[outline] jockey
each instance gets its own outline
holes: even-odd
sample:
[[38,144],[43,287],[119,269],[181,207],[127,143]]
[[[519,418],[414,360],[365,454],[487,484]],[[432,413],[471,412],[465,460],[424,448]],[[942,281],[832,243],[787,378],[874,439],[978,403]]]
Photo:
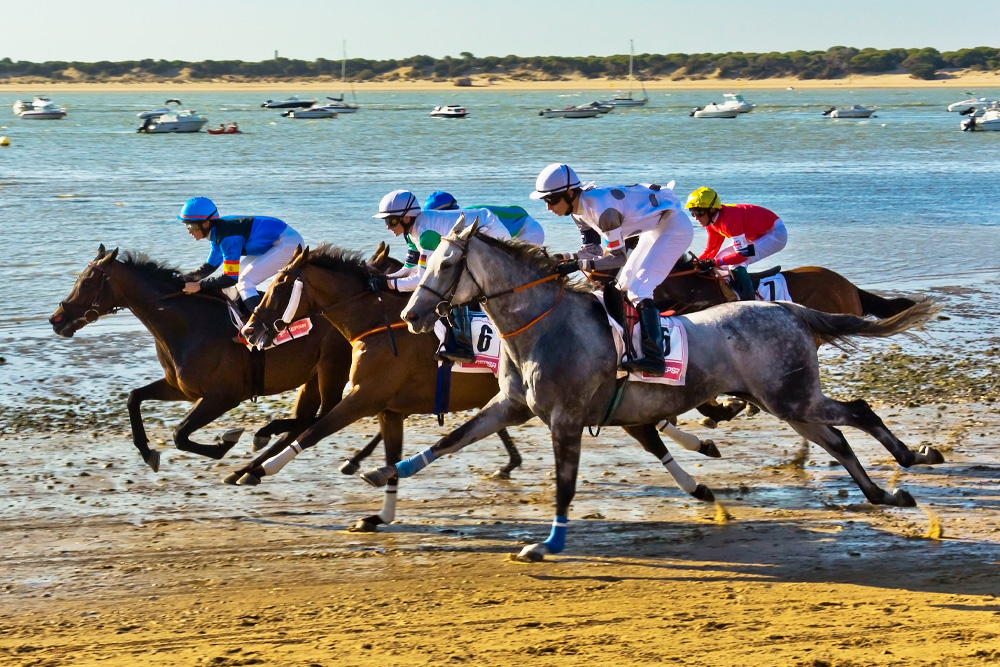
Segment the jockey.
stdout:
[[[235,285],[248,312],[252,314],[262,299],[256,286],[276,274],[293,256],[297,247],[305,245],[300,234],[278,218],[259,216],[232,216],[220,217],[213,202],[206,197],[194,197],[184,204],[177,218],[183,221],[194,240],[209,239],[212,246],[205,264],[185,276],[184,293],[193,294],[206,287],[227,288]],[[208,278],[221,264],[223,268],[223,276]]]
[[[783,222],[776,214],[765,208],[750,204],[723,205],[715,191],[707,187],[702,187],[691,193],[686,204],[691,216],[708,230],[708,240],[706,249],[699,257],[699,266],[703,269],[718,267],[727,267],[733,277],[733,281],[740,300],[755,300],[755,292],[746,266],[773,255],[786,247],[787,233]],[[732,244],[720,250],[726,238],[732,239]]]
[[[628,371],[662,376],[665,371],[663,337],[659,311],[653,303],[653,292],[688,248],[693,238],[693,227],[672,191],[655,184],[643,184],[583,189],[577,175],[568,165],[555,163],[544,168],[536,180],[535,190],[529,197],[543,200],[548,210],[559,216],[572,216],[581,233],[583,244],[579,251],[568,257],[577,263],[570,271],[579,269],[607,271],[620,269],[615,282],[638,311],[642,340],[642,358],[626,361],[621,367]],[[626,255],[625,239],[638,237],[636,248]],[[607,252],[601,246],[602,236],[607,242]]]
[[[495,214],[485,208],[458,210],[421,210],[416,197],[409,191],[400,189],[386,194],[379,203],[379,212],[372,218],[385,220],[386,228],[396,236],[404,236],[409,249],[404,267],[397,272],[372,279],[372,289],[402,292],[410,292],[416,289],[425,271],[427,260],[440,243],[442,237],[449,233],[462,214],[468,219],[478,219],[480,231],[489,236],[500,239],[510,239],[510,234]],[[471,338],[471,323],[468,319],[468,311],[457,308],[453,310],[452,336],[447,337],[444,349],[439,352],[439,356],[447,360],[460,363],[472,363],[475,359]]]
[[[544,228],[522,208],[518,206],[470,206],[469,209],[485,208],[493,212],[507,229],[513,239],[522,240],[537,245],[544,245],[545,236]],[[443,191],[436,191],[429,196],[423,206],[423,210],[456,210],[460,207],[452,195]]]

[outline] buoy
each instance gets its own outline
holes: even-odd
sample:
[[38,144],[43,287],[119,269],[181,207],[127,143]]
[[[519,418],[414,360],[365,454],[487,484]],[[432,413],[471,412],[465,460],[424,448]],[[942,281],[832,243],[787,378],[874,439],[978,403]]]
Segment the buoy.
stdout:
[[10,141],[8,137],[6,136],[0,136],[0,146],[4,146],[5,147],[10,145]]

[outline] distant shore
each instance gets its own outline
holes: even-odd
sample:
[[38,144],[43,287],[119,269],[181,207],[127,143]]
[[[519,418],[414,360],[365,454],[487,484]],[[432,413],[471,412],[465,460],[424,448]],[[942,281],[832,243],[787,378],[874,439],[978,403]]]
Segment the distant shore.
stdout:
[[[941,78],[930,80],[917,79],[905,73],[870,75],[855,75],[839,79],[801,79],[788,77],[753,80],[708,77],[673,80],[665,79],[642,82],[647,91],[684,90],[846,89],[891,88],[960,88],[967,89],[1000,88],[1000,73],[959,71],[940,74]],[[14,79],[0,82],[0,91],[10,94],[41,94],[51,92],[176,92],[288,91],[335,92],[340,90],[340,81],[331,78],[276,81],[190,80],[135,81],[119,80],[84,82],[20,80]],[[446,91],[455,94],[484,90],[539,91],[591,90],[613,93],[627,89],[627,81],[578,77],[555,80],[532,81],[495,78],[491,79],[472,77],[472,86],[456,86],[453,81],[434,81],[430,80],[366,82],[350,84],[356,93],[373,92]]]

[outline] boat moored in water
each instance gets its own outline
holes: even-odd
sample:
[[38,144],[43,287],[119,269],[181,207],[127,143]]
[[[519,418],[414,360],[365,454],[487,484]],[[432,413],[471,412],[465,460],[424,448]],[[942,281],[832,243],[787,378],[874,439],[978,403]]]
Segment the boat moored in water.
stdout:
[[822,115],[832,118],[861,119],[872,117],[873,114],[877,107],[868,108],[858,104],[854,104],[851,108],[839,109],[835,107],[831,107],[823,112]]
[[703,107],[698,107],[689,113],[690,116],[697,118],[737,118],[740,114],[739,110],[735,107],[728,107],[724,105],[720,105],[715,103],[711,103]]
[[969,117],[960,122],[960,126],[963,131],[1000,131],[1000,109],[986,109],[980,116],[973,113],[963,114]]
[[[144,120],[148,118],[155,118],[179,110],[181,103],[180,99],[168,99],[165,103],[166,106],[137,113],[136,116],[140,119]],[[178,105],[176,106],[169,106],[171,105]]]
[[303,100],[294,95],[283,100],[268,100],[260,106],[264,108],[281,109],[309,108],[316,104],[316,99]]
[[295,119],[314,119],[337,118],[338,112],[334,107],[327,105],[315,105],[308,108],[294,109],[290,109],[282,113],[282,116]]
[[13,106],[14,112],[20,117],[24,119],[39,120],[56,120],[64,118],[67,114],[65,109],[56,105],[48,97],[36,96],[31,103],[18,100]]
[[430,112],[430,116],[436,118],[462,118],[466,117],[468,113],[466,109],[459,105],[446,105],[442,106],[437,106]]
[[190,110],[173,110],[168,113],[155,117],[147,117],[136,132],[143,133],[192,133],[199,132],[209,120],[205,117],[196,114]]
[[550,118],[591,118],[602,114],[597,108],[593,108],[586,105],[582,106],[574,106],[570,105],[562,109],[546,109],[539,112],[539,116]]
[[736,108],[739,113],[749,113],[757,106],[748,102],[738,93],[723,93],[724,97],[728,98],[721,106],[727,108]]

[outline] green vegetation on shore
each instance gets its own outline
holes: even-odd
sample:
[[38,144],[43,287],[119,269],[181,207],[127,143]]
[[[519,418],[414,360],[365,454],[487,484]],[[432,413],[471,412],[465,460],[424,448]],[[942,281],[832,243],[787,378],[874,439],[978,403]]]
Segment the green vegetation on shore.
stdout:
[[[636,75],[642,79],[697,79],[711,77],[757,80],[778,77],[795,77],[801,79],[838,79],[853,74],[907,72],[916,79],[934,79],[938,70],[954,68],[988,72],[1000,70],[1000,48],[983,46],[942,53],[932,48],[897,48],[885,50],[836,46],[826,50],[760,53],[642,54],[635,57]],[[52,81],[154,81],[170,79],[256,81],[282,79],[339,78],[340,62],[321,58],[312,61],[278,57],[253,63],[235,60],[194,62],[150,59],[115,62],[104,61],[92,63],[54,61],[38,63],[0,58],[0,81],[27,78]],[[458,81],[468,84],[470,76],[483,76],[515,80],[558,80],[569,77],[622,78],[628,73],[629,55],[572,57],[554,56],[523,57],[514,55],[480,58],[464,51],[460,56],[437,59],[423,55],[397,60],[371,60],[354,58],[347,61],[347,78],[352,82],[409,80]]]

